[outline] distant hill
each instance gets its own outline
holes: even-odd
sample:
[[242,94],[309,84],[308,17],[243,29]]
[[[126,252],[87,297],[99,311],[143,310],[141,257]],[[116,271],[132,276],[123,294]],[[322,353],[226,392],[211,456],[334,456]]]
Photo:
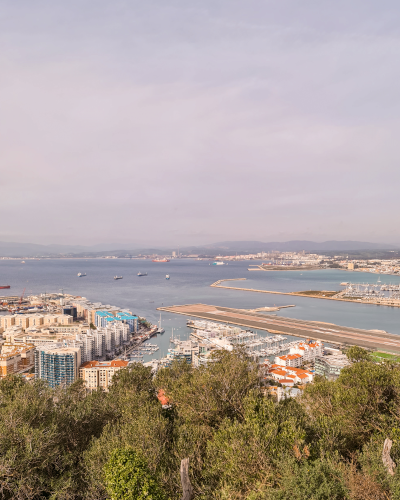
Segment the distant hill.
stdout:
[[[89,253],[103,253],[116,251],[115,246],[107,245],[82,246],[76,245],[56,245],[58,244],[44,245],[27,243],[5,242],[0,242],[0,256],[15,257],[30,257],[70,255],[76,255],[80,254],[85,255]],[[126,252],[126,250],[119,250],[119,252]]]
[[400,248],[396,246],[388,244],[380,244],[368,242],[353,241],[349,240],[345,241],[334,241],[316,242],[304,240],[291,240],[293,241],[281,242],[240,241],[226,241],[207,246],[206,249],[218,249],[231,251],[256,253],[264,251],[269,251],[273,250],[280,251],[304,251],[311,252],[336,251],[385,250],[396,250]]
[[[389,244],[380,244],[368,242],[352,241],[334,241],[316,242],[304,240],[294,240],[285,242],[236,241],[226,241],[208,245],[181,247],[181,253],[188,254],[198,254],[209,255],[243,253],[255,253],[274,250],[281,251],[336,252],[395,250],[400,248]],[[100,244],[92,246],[66,245],[43,245],[27,243],[20,243],[0,242],[0,256],[9,257],[56,257],[67,255],[79,257],[90,256],[115,255],[119,256],[143,254],[171,254],[172,248],[133,248],[122,244],[119,249],[106,244]]]

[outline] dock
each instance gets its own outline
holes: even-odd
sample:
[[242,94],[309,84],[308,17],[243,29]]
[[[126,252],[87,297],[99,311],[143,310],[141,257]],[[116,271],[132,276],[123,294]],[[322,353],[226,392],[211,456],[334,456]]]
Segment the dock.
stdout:
[[188,304],[157,308],[161,310],[167,312],[214,321],[237,325],[245,328],[262,330],[277,334],[288,335],[342,345],[357,345],[365,348],[400,354],[400,336],[379,330],[366,330],[348,327],[322,322],[281,317],[238,309],[202,304]]

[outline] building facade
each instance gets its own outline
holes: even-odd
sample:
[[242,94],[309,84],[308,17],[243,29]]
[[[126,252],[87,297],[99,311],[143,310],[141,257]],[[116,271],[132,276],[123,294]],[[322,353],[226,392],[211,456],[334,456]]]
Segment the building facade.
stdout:
[[335,380],[339,376],[341,371],[343,368],[351,365],[351,363],[345,354],[339,354],[337,355],[333,355],[315,358],[315,374],[322,376],[330,380]]
[[304,360],[302,355],[298,354],[287,354],[289,355],[278,356],[280,357],[275,357],[275,359],[274,363],[278,365],[285,366],[300,367],[303,363]]
[[72,384],[78,377],[78,370],[81,363],[81,349],[78,347],[63,347],[54,343],[53,346],[37,347],[35,354],[35,375],[37,379],[46,380],[51,388],[62,386],[66,387]]
[[106,391],[108,391],[115,373],[121,369],[128,367],[128,361],[116,360],[110,361],[90,361],[82,364],[79,370],[79,376],[85,383],[86,388],[91,391],[100,388]]

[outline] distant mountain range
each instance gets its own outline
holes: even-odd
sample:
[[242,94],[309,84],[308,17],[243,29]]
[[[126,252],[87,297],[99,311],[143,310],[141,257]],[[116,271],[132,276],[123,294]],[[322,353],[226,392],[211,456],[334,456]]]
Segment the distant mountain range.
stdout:
[[[203,254],[210,255],[240,253],[254,253],[265,252],[274,250],[281,251],[331,252],[393,250],[399,250],[400,247],[388,244],[380,244],[368,242],[352,241],[336,241],[316,242],[304,240],[292,240],[294,241],[280,242],[240,241],[226,241],[208,245],[185,247],[180,249],[183,254]],[[151,254],[155,253],[168,254],[178,248],[131,248],[127,245],[119,249],[114,248],[110,245],[102,244],[91,246],[67,245],[44,245],[25,243],[0,242],[0,256],[9,257],[30,257],[51,256],[58,257],[62,255],[80,256],[123,255]]]
[[400,247],[387,244],[380,244],[368,242],[353,241],[349,240],[345,241],[334,241],[316,242],[304,240],[293,240],[285,242],[270,242],[248,241],[228,241],[217,243],[213,245],[207,246],[207,248],[224,249],[231,251],[256,253],[264,251],[302,251],[313,252],[334,251],[385,250],[398,250]]

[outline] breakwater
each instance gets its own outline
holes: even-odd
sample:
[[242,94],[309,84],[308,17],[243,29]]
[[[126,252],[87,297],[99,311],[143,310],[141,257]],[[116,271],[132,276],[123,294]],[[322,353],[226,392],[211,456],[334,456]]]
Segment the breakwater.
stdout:
[[235,290],[268,294],[283,295],[297,296],[316,299],[332,300],[336,301],[349,302],[357,304],[382,305],[392,307],[400,307],[400,301],[395,302],[383,299],[369,300],[346,298],[335,296],[341,292],[329,291],[316,291],[284,292],[264,290],[250,288],[246,288],[223,285],[221,283],[228,281],[240,281],[248,279],[246,278],[238,278],[234,279],[222,279],[215,282],[210,285],[212,287]]

